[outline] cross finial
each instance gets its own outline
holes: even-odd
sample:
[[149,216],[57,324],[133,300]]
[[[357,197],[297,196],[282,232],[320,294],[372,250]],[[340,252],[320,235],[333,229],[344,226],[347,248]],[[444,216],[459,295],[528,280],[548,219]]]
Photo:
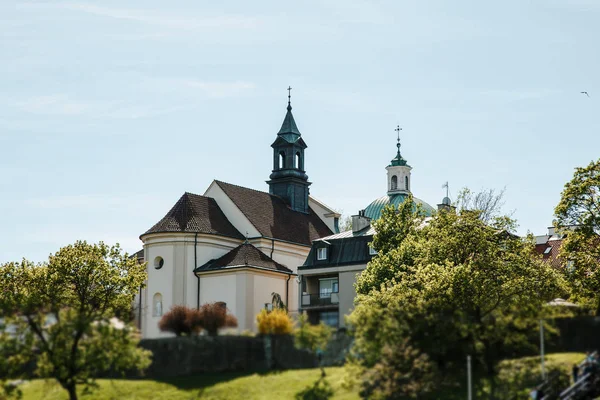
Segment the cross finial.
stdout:
[[398,154],[400,151],[400,132],[402,129],[398,124],[395,130],[397,133],[397,142]]
[[287,89],[288,91],[288,105],[290,105],[291,101],[291,91],[292,89],[290,85]]
[[449,183],[447,180],[442,187],[446,189],[446,197],[449,197]]

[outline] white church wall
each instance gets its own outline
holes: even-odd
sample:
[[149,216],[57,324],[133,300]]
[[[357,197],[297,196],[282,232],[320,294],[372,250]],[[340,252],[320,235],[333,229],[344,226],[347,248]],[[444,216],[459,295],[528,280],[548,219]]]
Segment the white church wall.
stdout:
[[333,232],[335,232],[335,223],[334,218],[337,216],[339,219],[340,214],[335,211],[319,201],[309,196],[309,206],[329,228]]
[[[160,318],[154,311],[156,306],[153,302],[155,293],[160,293],[162,298],[162,315],[175,305],[183,305],[196,308],[198,301],[198,283],[193,271],[196,265],[200,266],[212,259],[219,258],[240,244],[242,240],[219,237],[212,235],[198,235],[197,241],[196,261],[194,257],[194,235],[175,233],[150,235],[144,238],[146,259],[148,260],[148,283],[143,296],[142,319],[142,334],[144,338],[158,337],[168,335],[159,332],[158,325]],[[164,263],[162,268],[156,269],[154,265],[156,257],[162,257]],[[235,292],[235,286],[229,290]]]
[[232,314],[239,318],[238,315],[238,305],[237,301],[238,295],[238,278],[236,272],[231,271],[227,273],[203,274],[200,277],[200,298],[201,304],[216,302],[225,302],[227,307]]
[[297,245],[281,241],[262,238],[258,238],[248,241],[253,245],[275,261],[287,267],[295,273],[297,273],[297,267],[303,264],[310,250],[310,246]]
[[214,180],[204,194],[204,196],[213,198],[216,202],[227,218],[236,229],[241,233],[250,237],[256,237],[261,236],[259,231],[252,225],[246,217],[218,185]]
[[[257,326],[254,317],[264,308],[266,303],[271,303],[272,299],[272,293],[274,292],[279,294],[284,302],[286,301],[286,294],[285,289],[286,285],[286,281],[289,275],[270,273],[269,274],[253,271],[253,298],[251,314],[253,316],[252,321],[252,330],[257,332]],[[288,293],[290,300],[294,298],[294,293]],[[291,282],[295,281],[293,276],[290,279]]]

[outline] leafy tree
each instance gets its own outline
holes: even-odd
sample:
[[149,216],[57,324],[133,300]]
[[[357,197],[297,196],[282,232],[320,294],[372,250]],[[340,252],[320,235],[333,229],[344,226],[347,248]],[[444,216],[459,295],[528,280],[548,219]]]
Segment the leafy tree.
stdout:
[[557,227],[568,233],[561,248],[561,257],[569,262],[565,271],[567,278],[571,285],[578,302],[594,311],[596,315],[600,315],[600,159],[584,167],[576,168],[573,178],[567,183],[561,195],[561,199],[555,210]]
[[77,399],[76,386],[83,385],[89,389],[98,374],[109,371],[113,373],[136,369],[143,369],[150,364],[150,352],[137,347],[139,337],[130,326],[117,326],[110,321],[115,315],[128,316],[134,297],[146,279],[145,266],[122,252],[119,246],[110,247],[101,242],[97,245],[79,241],[61,249],[49,258],[48,262],[36,265],[26,260],[19,263],[7,263],[0,266],[0,312],[14,329],[14,333],[0,335],[0,358],[8,356],[7,360],[32,360],[37,364],[37,376],[54,378],[68,393],[71,400]]
[[332,329],[328,326],[321,322],[319,325],[313,325],[309,323],[306,314],[300,314],[298,320],[299,326],[294,333],[296,347],[307,350],[311,352],[319,355],[319,364],[323,378],[326,374],[321,364],[320,352],[324,351],[331,337]]
[[264,309],[256,316],[259,333],[266,335],[281,335],[293,333],[293,324],[291,319],[284,309],[275,309],[270,312]]
[[385,207],[379,220],[372,222],[377,233],[374,237],[372,244],[378,254],[372,259],[367,268],[359,277],[355,286],[358,294],[367,294],[374,289],[378,290],[381,286],[405,272],[404,265],[412,263],[408,258],[412,257],[413,251],[410,249],[412,242],[403,246],[404,239],[414,234],[424,221],[424,214],[421,208],[415,204],[411,194],[407,199],[396,208],[390,205]]
[[[544,303],[560,294],[564,289],[558,273],[534,255],[533,238],[522,239],[509,233],[516,223],[506,217],[499,217],[487,224],[481,219],[480,212],[464,210],[458,213],[446,212],[436,214],[425,227],[409,229],[397,248],[390,246],[376,257],[376,263],[371,262],[365,272],[373,268],[394,270],[394,275],[378,287],[374,285],[370,291],[358,295],[355,309],[348,319],[355,333],[354,358],[363,368],[363,388],[366,392],[372,387],[393,398],[399,395],[402,379],[408,379],[413,387],[427,389],[434,371],[439,369],[447,379],[462,369],[465,355],[470,353],[490,382],[490,398],[494,398],[495,384],[498,362],[529,345],[529,338],[536,335],[537,320]],[[404,357],[403,361],[391,361],[390,357],[382,357],[386,352]],[[397,246],[398,238],[388,234],[386,240]],[[398,214],[386,213],[383,218],[398,218]],[[404,225],[419,217],[404,217]],[[407,337],[411,341],[405,347],[398,347]],[[377,232],[374,241],[382,241]],[[403,370],[409,375],[399,377]]]

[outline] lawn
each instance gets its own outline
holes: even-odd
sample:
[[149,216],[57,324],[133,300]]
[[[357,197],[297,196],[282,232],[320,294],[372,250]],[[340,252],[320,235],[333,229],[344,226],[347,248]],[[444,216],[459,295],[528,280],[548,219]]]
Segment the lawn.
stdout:
[[[99,388],[87,395],[80,391],[80,399],[116,400],[161,399],[167,400],[192,399],[225,400],[284,399],[294,399],[295,394],[312,385],[320,378],[320,372],[317,368],[262,374],[242,374],[238,373],[208,374],[196,377],[178,378],[162,382],[147,380],[98,380]],[[22,400],[67,400],[66,392],[52,381],[35,380],[22,385],[24,395]],[[348,390],[341,386],[346,373],[342,367],[326,368],[328,381],[334,391],[333,399],[348,400],[359,399],[358,389]],[[557,367],[569,374],[573,364],[582,360],[586,356],[581,353],[561,353],[547,355],[546,367]],[[529,375],[539,376],[539,357],[528,357],[516,360],[507,360],[502,363],[502,370],[506,372],[525,367]],[[432,398],[464,398],[465,385],[459,382],[459,386],[449,392],[434,394]],[[531,383],[526,380],[522,380],[523,390],[530,389]]]
[[[294,370],[277,373],[242,375],[233,373],[228,373],[216,375],[209,374],[198,377],[173,379],[166,382],[162,382],[146,380],[99,380],[99,389],[89,394],[84,394],[81,390],[79,399],[116,400],[140,400],[145,399],[173,400],[194,399],[221,400],[288,399],[294,399],[295,394],[312,385],[320,378],[320,369],[305,369],[303,370]],[[66,391],[51,381],[36,380],[23,385],[23,400],[63,400],[68,398]],[[349,391],[342,388],[342,382],[345,376],[343,367],[326,368],[328,381],[335,392],[332,399],[347,400],[360,399],[356,391]]]

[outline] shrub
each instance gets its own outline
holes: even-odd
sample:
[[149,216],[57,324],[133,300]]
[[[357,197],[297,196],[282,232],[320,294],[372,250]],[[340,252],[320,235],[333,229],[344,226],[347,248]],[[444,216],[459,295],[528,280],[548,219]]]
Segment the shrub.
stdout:
[[166,313],[165,313],[159,322],[159,329],[164,332],[172,332],[177,336],[188,335],[199,332],[200,328],[197,322],[199,310],[192,309],[181,305],[175,305]]
[[222,328],[233,328],[238,326],[236,317],[229,313],[228,312],[225,303],[219,302],[214,303],[209,303],[202,305],[198,312],[191,317],[192,324],[198,326],[206,331],[211,336],[218,336],[218,330]]
[[270,312],[264,309],[256,316],[259,332],[262,334],[277,335],[290,334],[293,330],[293,324],[291,319],[285,310],[281,309],[275,309]]

